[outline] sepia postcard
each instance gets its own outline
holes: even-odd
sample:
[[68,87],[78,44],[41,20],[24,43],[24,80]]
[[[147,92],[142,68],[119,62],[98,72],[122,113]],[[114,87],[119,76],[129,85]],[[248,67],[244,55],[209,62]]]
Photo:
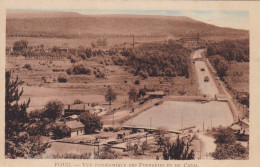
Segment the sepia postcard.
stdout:
[[260,3],[256,1],[115,1],[59,1],[33,1],[29,0],[21,1],[2,1],[1,14],[1,105],[1,166],[94,167],[173,167],[256,166],[260,165],[259,155],[259,105],[257,100],[259,96],[259,44],[260,34],[259,15]]

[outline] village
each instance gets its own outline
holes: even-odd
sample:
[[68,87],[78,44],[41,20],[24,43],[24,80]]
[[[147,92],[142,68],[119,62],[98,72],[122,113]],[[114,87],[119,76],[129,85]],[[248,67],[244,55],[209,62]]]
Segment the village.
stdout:
[[[9,129],[8,136],[24,138],[28,136],[39,137],[38,141],[45,146],[39,154],[33,154],[32,158],[110,159],[154,159],[158,160],[179,159],[183,160],[196,159],[247,159],[249,144],[249,118],[248,55],[247,39],[237,39],[228,41],[212,39],[195,31],[191,34],[172,38],[167,35],[115,35],[110,38],[102,37],[92,37],[84,38],[87,44],[83,46],[81,40],[75,47],[64,39],[54,44],[45,41],[51,39],[24,37],[9,37],[7,41],[6,54],[6,76],[7,84],[6,89],[15,87],[17,93],[11,95],[17,97],[5,100],[11,110],[15,106],[24,112],[24,119],[16,118],[9,122],[14,128],[17,120],[21,121],[24,127],[15,134]],[[15,155],[7,154],[13,158],[25,155],[19,152]],[[231,154],[221,152],[228,147]],[[7,89],[6,93],[12,92]],[[236,153],[237,149],[242,152]]]

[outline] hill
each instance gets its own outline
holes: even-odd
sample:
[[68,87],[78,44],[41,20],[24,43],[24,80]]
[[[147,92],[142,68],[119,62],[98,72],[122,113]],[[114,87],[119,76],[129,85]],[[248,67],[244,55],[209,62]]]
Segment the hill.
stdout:
[[168,36],[175,37],[196,36],[197,32],[202,37],[222,36],[226,38],[248,38],[249,32],[245,30],[226,28],[219,27],[201,22],[184,16],[170,16],[124,15],[86,15],[70,12],[46,12],[42,11],[40,12],[32,11],[28,12],[24,11],[19,12],[15,11],[7,11],[7,36],[9,37],[13,36],[34,37],[58,37],[73,38],[94,37],[99,36],[106,37],[119,38],[122,36],[128,36],[132,34],[143,36]]

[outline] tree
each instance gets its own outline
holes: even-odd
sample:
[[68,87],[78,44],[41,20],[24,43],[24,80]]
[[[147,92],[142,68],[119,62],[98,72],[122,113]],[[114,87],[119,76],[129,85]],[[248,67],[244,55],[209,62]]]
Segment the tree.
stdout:
[[62,115],[63,107],[64,109],[64,104],[61,102],[57,100],[52,100],[54,101],[49,101],[45,106],[44,108],[43,117],[48,118],[53,121],[54,121]]
[[93,114],[89,112],[83,112],[82,114],[81,112],[79,119],[80,117],[80,121],[85,125],[85,133],[87,134],[94,133],[96,129],[97,130],[100,130],[102,128],[103,124],[101,121],[101,118],[95,114]]
[[216,148],[215,152],[212,153],[212,157],[219,160],[222,159],[235,159],[239,160],[244,159],[248,159],[249,156],[248,149],[243,146],[239,143],[235,143],[237,144],[218,144]]
[[69,137],[70,135],[70,128],[63,123],[59,124],[56,124],[54,128],[53,129],[53,134],[55,138],[60,139],[65,137]]
[[6,83],[5,84],[5,154],[7,158],[15,158],[19,157],[28,158],[32,158],[43,153],[45,149],[49,147],[49,143],[45,143],[41,142],[39,135],[32,136],[27,133],[27,129],[31,124],[29,121],[26,111],[30,103],[30,99],[26,102],[19,104],[18,102],[23,93],[23,88],[20,92],[18,87],[21,86],[23,82],[19,80],[18,75],[14,81],[11,81],[11,72],[7,71],[5,74]]
[[136,89],[132,87],[128,93],[129,97],[129,100],[131,104],[131,101],[135,102],[137,98],[137,93]]
[[168,144],[169,142],[169,137],[166,136],[167,132],[167,130],[163,128],[159,128],[156,132],[156,135],[155,140],[159,146],[158,150],[161,150],[162,146],[164,146]]
[[105,146],[101,148],[99,154],[98,159],[118,159],[119,157],[117,153],[113,150],[112,150],[110,145],[105,145]]
[[234,144],[236,140],[235,135],[233,132],[233,130],[229,127],[225,128],[227,127],[219,127],[216,129],[216,133],[213,135],[215,139],[215,143],[218,144]]
[[174,159],[177,160],[191,160],[195,158],[194,150],[189,151],[189,145],[185,145],[187,146],[185,147],[184,141],[181,141],[178,136],[176,143],[171,144],[167,144],[167,145],[164,149],[163,154],[164,160]]
[[248,157],[248,148],[246,148],[240,144],[236,142],[235,134],[234,133],[230,127],[219,127],[218,129],[217,127],[215,134],[213,134],[214,138],[215,138],[215,142],[217,145],[215,152],[211,156],[215,159],[247,159]]
[[13,50],[16,51],[21,51],[27,49],[28,43],[28,41],[24,40],[20,40],[22,41],[16,41],[13,46]]
[[117,94],[113,91],[111,87],[109,86],[107,90],[107,92],[105,96],[105,100],[110,103],[108,104],[111,105],[112,101],[116,100],[116,98]]

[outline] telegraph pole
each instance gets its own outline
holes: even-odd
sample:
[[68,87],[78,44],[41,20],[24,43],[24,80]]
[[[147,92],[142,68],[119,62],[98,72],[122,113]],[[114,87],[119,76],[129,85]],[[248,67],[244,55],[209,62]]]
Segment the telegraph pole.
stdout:
[[133,49],[134,47],[135,42],[134,39],[134,34],[133,36]]
[[211,111],[211,130],[212,128],[212,109]]

